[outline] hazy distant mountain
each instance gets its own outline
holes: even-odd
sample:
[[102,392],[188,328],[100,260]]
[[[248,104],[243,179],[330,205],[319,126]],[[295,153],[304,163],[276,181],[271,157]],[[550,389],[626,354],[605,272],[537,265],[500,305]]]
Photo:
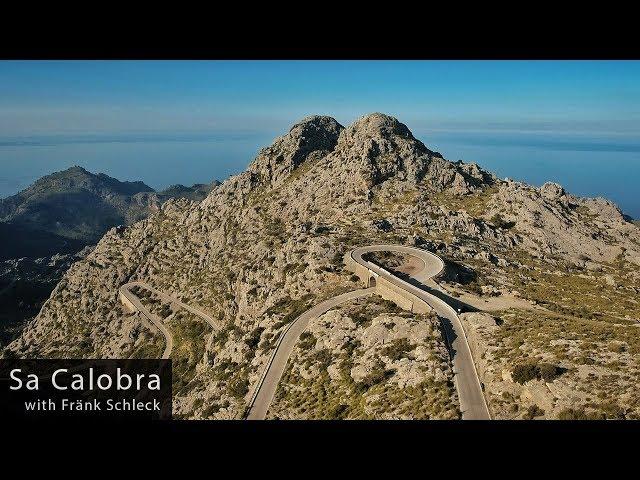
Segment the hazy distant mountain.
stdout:
[[219,182],[215,181],[211,184],[197,184],[190,187],[174,185],[159,193],[142,182],[123,182],[102,173],[94,174],[77,166],[43,177],[16,195],[0,200],[0,345],[19,334],[23,321],[37,314],[41,306],[70,265],[87,254],[90,248],[82,248],[96,243],[110,228],[120,225],[130,225],[159,210],[163,202],[171,198],[184,198],[194,201],[201,201]]
[[164,190],[159,193],[162,196],[167,198],[184,198],[195,201],[199,201],[205,198],[212,189],[221,183],[215,179],[211,184],[195,184],[189,188],[179,184],[173,185]]
[[198,184],[191,187],[176,185],[158,193],[142,182],[122,182],[103,173],[94,174],[77,165],[66,170],[42,177],[29,187],[13,196],[0,200],[0,260],[22,257],[38,257],[60,253],[73,253],[87,245],[96,243],[109,228],[119,225],[130,225],[159,210],[161,204],[169,198],[178,197],[198,201],[204,198],[215,184],[208,185]]

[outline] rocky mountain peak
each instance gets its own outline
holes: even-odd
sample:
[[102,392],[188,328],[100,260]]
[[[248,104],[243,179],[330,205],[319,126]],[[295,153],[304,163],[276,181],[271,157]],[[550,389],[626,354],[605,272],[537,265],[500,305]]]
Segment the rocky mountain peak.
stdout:
[[381,113],[376,112],[364,116],[360,118],[350,126],[348,128],[351,134],[356,134],[369,137],[381,137],[398,136],[410,139],[415,139],[407,126],[394,117]]
[[321,158],[333,150],[337,143],[340,133],[345,128],[330,116],[308,116],[294,125],[287,134],[277,138],[272,145],[261,150],[256,158],[249,167],[248,171],[259,178],[261,182],[275,186],[281,183],[290,173],[307,160]]
[[79,166],[73,166],[64,170],[44,176],[25,189],[14,195],[0,200],[0,221],[3,225],[3,231],[12,230],[14,235],[1,235],[0,248],[3,252],[0,257],[46,255],[58,252],[66,253],[76,251],[84,245],[98,241],[110,227],[120,224],[130,224],[147,217],[150,213],[158,211],[162,202],[174,197],[189,198],[197,202],[207,195],[214,185],[195,185],[191,187],[175,186],[165,192],[158,192],[140,181],[121,181],[102,173],[95,174]]
[[423,183],[431,185],[436,191],[451,187],[460,193],[466,193],[478,187],[492,182],[492,177],[476,167],[459,162],[453,163],[443,159],[440,154],[427,148],[420,140],[416,139],[407,126],[392,116],[380,113],[373,113],[360,118],[342,132],[332,156],[339,158],[338,164],[351,164],[364,176],[366,185],[370,188],[392,179],[414,183]]
[[540,189],[543,196],[551,200],[557,200],[565,195],[565,191],[563,187],[557,183],[553,182],[546,182]]
[[80,174],[91,175],[91,173],[82,167],[77,165],[72,166],[58,173],[71,173]]
[[154,190],[141,181],[120,181],[103,173],[94,174],[79,166],[73,166],[64,170],[42,177],[26,189],[16,195],[25,198],[38,198],[42,195],[50,195],[59,191],[65,192],[69,190],[85,190],[100,195],[106,194],[107,195],[115,193],[123,195],[132,195],[141,192],[153,192]]
[[345,128],[333,118],[328,116],[314,115],[303,118],[300,122],[293,125],[289,132],[289,136],[296,139],[306,139],[310,144],[314,144],[325,149],[331,149],[335,144],[340,133]]
[[466,193],[493,182],[493,177],[476,166],[444,160],[440,154],[429,149],[420,140],[416,139],[407,126],[394,117],[381,113],[371,113],[360,118],[346,128],[330,117],[316,115],[307,117],[293,125],[287,134],[275,139],[272,145],[261,150],[246,172],[231,180],[222,190],[248,193],[256,187],[278,188],[303,164],[314,167],[309,179],[310,191],[322,188],[352,193],[344,197],[370,197],[369,190],[392,179],[403,182],[428,184],[436,191],[451,188],[460,193]]

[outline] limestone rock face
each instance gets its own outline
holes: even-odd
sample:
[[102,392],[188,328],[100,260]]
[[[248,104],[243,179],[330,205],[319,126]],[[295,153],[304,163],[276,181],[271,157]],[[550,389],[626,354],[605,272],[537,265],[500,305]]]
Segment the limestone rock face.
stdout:
[[380,113],[374,113],[361,118],[342,132],[332,156],[339,161],[359,167],[363,172],[368,187],[370,188],[392,178],[416,183],[424,180],[436,188],[444,188],[452,186],[457,192],[467,192],[484,182],[490,182],[492,177],[475,168],[459,168],[459,165],[443,160],[439,153],[431,151],[421,142],[415,138],[407,127],[394,118]]
[[564,188],[560,185],[556,183],[552,182],[546,182],[541,188],[540,190],[542,194],[546,199],[553,200],[557,200],[561,198],[565,193]]
[[345,128],[332,118],[325,116],[309,116],[293,126],[287,135],[278,138],[271,146],[261,150],[257,158],[249,167],[249,171],[255,173],[265,182],[277,185],[308,158],[318,158],[333,150],[337,142],[340,132]]
[[470,313],[465,313],[460,316],[463,320],[467,322],[471,325],[475,327],[479,327],[490,328],[498,326],[495,319],[492,315],[486,313],[476,312],[468,312]]

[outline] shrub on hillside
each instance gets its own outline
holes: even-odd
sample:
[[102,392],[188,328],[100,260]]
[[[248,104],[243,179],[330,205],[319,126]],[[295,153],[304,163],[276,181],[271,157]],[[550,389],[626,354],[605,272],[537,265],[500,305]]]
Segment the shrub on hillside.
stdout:
[[317,341],[315,337],[312,333],[308,332],[304,332],[300,335],[300,339],[298,344],[300,349],[304,350],[308,350],[314,347],[315,346]]
[[249,335],[247,339],[245,339],[245,343],[252,351],[258,346],[262,334],[265,329],[264,327],[256,327]]
[[519,364],[514,367],[512,373],[512,377],[514,381],[518,383],[523,384],[530,380],[537,379],[539,375],[537,365],[532,363],[525,363],[523,364]]
[[551,382],[566,371],[564,368],[545,363],[538,364],[531,362],[526,362],[528,363],[519,364],[514,367],[512,373],[512,377],[515,382],[522,384],[526,383],[528,381],[536,379],[541,379],[547,382]]
[[356,384],[356,389],[360,394],[365,392],[374,386],[385,382],[390,377],[396,372],[392,369],[387,370],[384,363],[378,357],[373,367],[369,374],[362,378],[362,380]]
[[551,382],[554,380],[564,372],[563,368],[550,364],[544,363],[538,364],[538,370],[541,378],[546,382]]
[[560,420],[589,420],[600,419],[600,417],[596,415],[586,413],[585,409],[581,407],[575,409],[573,408],[566,408],[559,412],[557,418]]
[[170,306],[166,304],[164,304],[160,310],[159,315],[162,317],[160,318],[166,319],[172,312],[172,310]]
[[247,378],[243,376],[238,376],[229,383],[228,390],[231,395],[237,398],[242,398],[248,393],[249,387],[249,382]]
[[382,354],[386,356],[392,360],[396,361],[406,357],[408,358],[408,353],[416,348],[416,345],[412,345],[407,338],[395,339],[390,345],[389,345],[382,350]]
[[544,410],[534,404],[529,407],[528,408],[523,417],[525,419],[532,420],[530,419],[544,415]]

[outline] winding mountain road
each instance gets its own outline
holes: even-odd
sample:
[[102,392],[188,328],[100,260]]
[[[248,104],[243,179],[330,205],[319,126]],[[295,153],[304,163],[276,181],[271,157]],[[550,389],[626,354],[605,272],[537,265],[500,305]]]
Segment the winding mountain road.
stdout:
[[[436,255],[418,248],[395,245],[373,245],[354,249],[345,256],[368,270],[373,277],[381,277],[399,288],[416,296],[431,306],[441,319],[453,365],[454,381],[458,394],[463,419],[491,419],[463,327],[454,309],[442,299],[415,285],[404,280],[373,263],[364,260],[363,255],[370,252],[388,251],[406,254],[420,259],[424,267],[412,275],[413,279],[421,282],[423,287],[439,290],[441,297],[444,290],[432,279],[444,270],[444,262]],[[311,320],[342,303],[375,293],[374,287],[346,293],[327,300],[310,309],[295,319],[282,333],[249,402],[247,419],[264,419],[275,394],[277,387],[296,342]]]
[[[395,285],[415,295],[429,304],[440,317],[453,364],[454,381],[458,394],[463,419],[490,419],[489,411],[478,376],[464,328],[455,310],[441,297],[447,294],[433,279],[444,270],[444,262],[437,255],[418,248],[395,245],[373,245],[355,249],[348,253],[354,261]],[[426,288],[421,288],[394,275],[377,265],[363,259],[363,255],[370,252],[381,252],[383,251],[401,253],[419,258],[424,264],[424,268],[410,276]],[[429,292],[429,290],[439,292],[439,297]]]
[[[173,336],[160,317],[147,309],[136,295],[130,289],[137,286],[150,291],[155,294],[164,301],[178,307],[182,308],[203,319],[212,327],[214,332],[221,326],[209,315],[205,312],[182,302],[176,298],[158,290],[144,282],[134,281],[121,286],[119,290],[120,294],[130,302],[134,307],[138,311],[158,329],[165,339],[165,348],[161,358],[166,359],[170,357],[173,346]],[[214,335],[210,335],[207,347],[210,343]]]
[[[455,386],[457,390],[463,419],[491,419],[463,326],[455,310],[446,302],[447,294],[434,279],[444,270],[444,262],[437,255],[418,248],[396,245],[372,245],[353,249],[345,255],[345,264],[360,265],[368,275],[367,286],[374,279],[382,279],[428,304],[439,315],[452,361]],[[328,299],[306,311],[289,324],[281,334],[253,393],[247,408],[246,419],[264,419],[275,395],[276,390],[296,343],[310,321],[341,304],[376,293],[376,286],[352,291]],[[147,309],[130,289],[136,286],[149,290],[166,302],[186,310],[203,319],[216,331],[221,326],[210,315],[142,282],[134,281],[121,286],[119,290],[122,297],[156,327],[165,338],[165,348],[161,358],[169,358],[173,347],[173,337],[161,318]],[[365,260],[362,256],[372,252],[395,252],[411,256],[421,261],[421,268],[414,264],[411,278],[415,281],[410,283],[376,264]]]
[[252,420],[264,419],[275,394],[279,382],[284,372],[286,365],[298,339],[311,320],[318,317],[342,303],[376,293],[374,288],[368,288],[353,291],[333,297],[317,305],[306,311],[289,324],[280,336],[264,371],[255,389],[248,406],[247,419]]

